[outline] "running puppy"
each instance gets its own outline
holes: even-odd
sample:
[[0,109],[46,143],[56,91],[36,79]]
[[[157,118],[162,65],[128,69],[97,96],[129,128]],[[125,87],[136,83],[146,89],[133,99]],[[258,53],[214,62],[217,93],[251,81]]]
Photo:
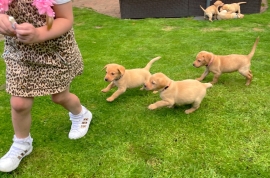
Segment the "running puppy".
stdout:
[[[120,95],[125,92],[127,88],[133,88],[141,86],[143,86],[144,82],[148,80],[151,75],[149,71],[153,63],[161,58],[162,57],[157,57],[153,59],[143,68],[141,68],[126,70],[124,66],[117,64],[108,64],[102,69],[106,69],[106,74],[104,80],[111,83],[108,86],[100,91],[104,92],[107,92],[114,87],[118,87],[117,91],[116,91],[108,98],[107,99],[108,103],[113,101]],[[143,88],[144,87],[140,88],[143,89]]]
[[223,1],[219,1],[219,0],[217,1],[212,5],[208,7],[205,9],[200,5],[201,8],[204,12],[204,17],[206,20],[208,16],[210,22],[211,20],[211,23],[213,18],[217,19],[216,18],[217,12],[215,11],[217,11],[219,7],[224,5],[225,4],[221,2]]
[[196,80],[191,80],[191,79],[179,81],[174,81],[167,77],[165,74],[161,73],[157,73],[152,75],[148,81],[144,85],[145,89],[148,90],[157,90],[160,92],[160,96],[162,100],[155,103],[148,105],[148,109],[152,110],[157,109],[157,108],[166,106],[170,108],[174,106],[175,105],[181,105],[192,104],[192,108],[185,110],[185,114],[189,114],[193,112],[199,108],[202,101],[206,94],[206,89],[212,87],[212,84],[208,83],[202,83]]
[[248,2],[237,2],[239,3],[225,4],[220,8],[220,11],[225,10],[229,13],[234,13],[238,12],[238,14],[241,14],[240,8],[240,4],[243,4]]
[[193,66],[196,67],[206,66],[206,70],[204,72],[200,77],[201,78],[197,78],[198,81],[202,81],[211,71],[214,75],[213,81],[210,83],[214,84],[217,83],[219,78],[222,73],[228,73],[237,71],[242,75],[246,77],[246,85],[249,86],[252,80],[252,74],[250,70],[251,62],[251,60],[255,52],[259,40],[258,36],[252,48],[251,52],[247,55],[232,54],[230,55],[216,55],[210,52],[204,51],[199,52],[196,57],[196,59],[193,63]]

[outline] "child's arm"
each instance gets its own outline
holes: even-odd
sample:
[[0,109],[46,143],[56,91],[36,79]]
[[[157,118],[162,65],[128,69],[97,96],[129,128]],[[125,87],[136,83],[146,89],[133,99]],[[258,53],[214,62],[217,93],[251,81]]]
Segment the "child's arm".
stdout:
[[56,38],[62,35],[71,29],[73,24],[73,13],[72,4],[73,3],[69,2],[68,3],[62,4],[57,5],[56,3],[53,7],[53,8],[55,12],[55,19],[52,26],[50,30],[47,29],[47,25],[37,28],[35,28],[32,24],[26,23],[20,24],[16,24],[16,31],[18,40],[22,42],[27,44],[44,42],[44,41]]

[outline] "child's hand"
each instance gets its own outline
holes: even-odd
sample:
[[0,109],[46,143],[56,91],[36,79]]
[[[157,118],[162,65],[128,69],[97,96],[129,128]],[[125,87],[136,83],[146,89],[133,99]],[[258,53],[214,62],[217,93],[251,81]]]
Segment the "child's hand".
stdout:
[[1,34],[9,36],[16,36],[16,32],[15,31],[12,27],[12,25],[10,21],[9,20],[9,16],[5,14],[0,14],[0,34]]
[[32,24],[28,23],[24,23],[22,24],[16,24],[16,30],[15,28],[17,38],[18,40],[24,43],[29,44],[38,42],[38,34],[37,30]]

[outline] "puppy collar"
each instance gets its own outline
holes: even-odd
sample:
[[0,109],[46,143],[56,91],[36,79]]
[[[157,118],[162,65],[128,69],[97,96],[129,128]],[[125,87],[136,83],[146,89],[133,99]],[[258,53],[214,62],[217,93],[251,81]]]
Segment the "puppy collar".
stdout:
[[119,78],[114,80],[115,81],[117,81],[121,79],[123,75],[122,76],[121,74]]
[[165,86],[161,92],[169,88],[170,85],[172,81],[170,81],[170,82],[166,87]]
[[214,59],[214,56],[213,53],[210,61],[206,66],[209,67],[212,63]]

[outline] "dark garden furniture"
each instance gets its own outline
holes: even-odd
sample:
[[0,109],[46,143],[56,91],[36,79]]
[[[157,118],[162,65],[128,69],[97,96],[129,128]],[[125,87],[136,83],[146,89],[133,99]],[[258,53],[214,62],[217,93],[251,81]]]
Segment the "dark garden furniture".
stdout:
[[[205,9],[207,5],[208,6],[213,4],[216,0],[119,0],[121,17],[123,19],[130,18],[134,19],[147,18],[166,18],[164,17],[171,18],[178,17],[199,16],[203,16],[203,12],[199,6],[202,5]],[[227,4],[231,3],[242,2],[248,2],[241,5],[241,13],[245,14],[258,13],[260,12],[261,4],[261,0],[222,0],[222,2]]]

